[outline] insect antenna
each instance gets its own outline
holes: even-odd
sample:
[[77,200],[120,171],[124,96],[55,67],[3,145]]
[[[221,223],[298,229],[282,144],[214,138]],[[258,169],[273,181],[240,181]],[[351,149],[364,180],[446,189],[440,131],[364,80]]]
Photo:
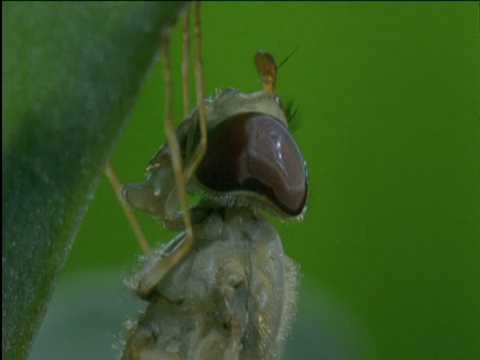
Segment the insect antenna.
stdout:
[[292,50],[288,56],[287,54],[287,57],[276,67],[278,68],[282,67],[289,59],[298,49],[298,46]]

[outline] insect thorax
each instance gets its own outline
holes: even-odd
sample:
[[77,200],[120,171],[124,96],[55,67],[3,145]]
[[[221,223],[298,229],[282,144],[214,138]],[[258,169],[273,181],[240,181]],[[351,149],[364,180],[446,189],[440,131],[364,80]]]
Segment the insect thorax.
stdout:
[[[140,318],[128,337],[122,360],[179,359],[211,360],[230,359],[280,359],[285,338],[294,316],[297,293],[297,267],[285,254],[278,234],[268,220],[244,208],[197,209],[193,211],[209,211],[207,215],[195,223],[196,245],[194,251],[156,286],[146,311]],[[153,261],[158,261],[183,238],[181,234],[164,248]],[[143,272],[149,271],[149,264]]]

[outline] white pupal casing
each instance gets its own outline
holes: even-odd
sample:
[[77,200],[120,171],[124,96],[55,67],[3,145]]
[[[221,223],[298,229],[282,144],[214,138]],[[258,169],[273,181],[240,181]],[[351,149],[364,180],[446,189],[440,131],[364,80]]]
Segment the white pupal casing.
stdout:
[[[249,360],[258,359],[279,360],[296,312],[298,277],[297,265],[285,255],[280,238],[275,229],[266,218],[256,215],[245,209],[218,209],[193,226],[196,237],[195,247],[184,261],[180,264],[156,286],[145,312],[130,331],[121,360],[181,359],[210,360]],[[131,286],[136,290],[138,281],[185,238],[183,232],[154,256],[143,271],[130,281]]]

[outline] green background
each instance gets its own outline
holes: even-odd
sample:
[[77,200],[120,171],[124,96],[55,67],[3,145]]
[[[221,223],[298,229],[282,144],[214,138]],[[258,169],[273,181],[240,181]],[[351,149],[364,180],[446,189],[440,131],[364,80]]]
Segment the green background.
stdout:
[[[302,224],[276,222],[287,254],[300,264],[303,277],[300,311],[287,358],[296,359],[480,359],[480,149],[480,85],[479,3],[205,3],[202,9],[206,93],[233,86],[247,93],[261,88],[252,60],[259,48],[271,52],[279,62],[298,49],[279,71],[278,94],[285,100],[292,100],[298,109],[300,124],[293,132],[308,162],[310,191],[306,218]],[[109,344],[118,343],[127,314],[135,318],[135,309],[123,314],[131,299],[121,284],[123,276],[136,267],[140,250],[106,179],[101,183],[81,229],[32,354],[31,359],[115,358]],[[163,142],[163,87],[161,67],[157,67],[148,81],[111,160],[124,182],[142,182],[144,167]],[[176,91],[176,119],[182,119],[180,68],[181,32],[177,26],[172,46]],[[174,236],[145,215],[141,219],[152,242],[165,241]],[[88,336],[106,344],[97,353]]]

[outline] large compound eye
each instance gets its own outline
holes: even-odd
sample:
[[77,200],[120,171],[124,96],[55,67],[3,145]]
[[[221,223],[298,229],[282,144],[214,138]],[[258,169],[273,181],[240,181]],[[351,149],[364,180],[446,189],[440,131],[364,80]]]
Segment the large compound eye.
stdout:
[[222,122],[209,132],[207,152],[196,173],[198,179],[202,185],[215,192],[224,193],[235,191],[249,191],[265,197],[279,209],[289,216],[296,216],[301,214],[305,207],[307,190],[307,175],[303,157],[295,141],[286,126],[280,121],[267,115],[256,113],[243,113],[232,117]]

